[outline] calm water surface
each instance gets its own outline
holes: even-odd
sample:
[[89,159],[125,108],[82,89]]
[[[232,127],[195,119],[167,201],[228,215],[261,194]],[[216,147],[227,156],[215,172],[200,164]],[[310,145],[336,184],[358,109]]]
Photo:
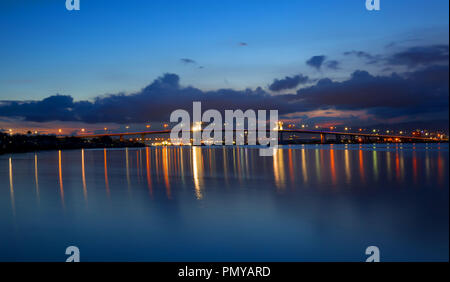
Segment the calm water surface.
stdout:
[[65,248],[73,244],[79,247],[82,261],[354,261],[365,261],[365,247],[372,245],[379,246],[383,261],[449,260],[449,209],[448,144],[378,145],[324,145],[286,146],[278,149],[275,157],[260,157],[258,149],[246,147],[174,147],[92,150],[51,151],[0,156],[0,261],[21,260],[65,261]]

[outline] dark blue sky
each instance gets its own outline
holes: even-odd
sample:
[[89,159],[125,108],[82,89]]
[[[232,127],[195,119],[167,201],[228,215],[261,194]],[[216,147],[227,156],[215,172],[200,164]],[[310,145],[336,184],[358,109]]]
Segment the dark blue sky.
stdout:
[[[147,1],[129,0],[81,0],[81,12],[67,12],[64,0],[5,0],[0,2],[0,37],[4,39],[0,45],[0,99],[28,99],[41,98],[57,93],[69,94],[78,99],[84,99],[107,93],[138,90],[163,73],[172,72],[180,75],[184,84],[191,84],[206,90],[227,87],[240,89],[248,87],[265,86],[275,78],[299,72],[310,72],[319,78],[322,74],[313,72],[303,64],[311,56],[323,54],[340,60],[342,52],[354,49],[377,53],[384,52],[384,46],[393,41],[415,40],[430,43],[448,43],[448,0],[381,0],[382,9],[378,12],[367,12],[364,0],[328,1],[274,0],[229,0],[223,1],[201,0],[151,0]],[[332,77],[341,78],[348,76],[356,66],[347,61],[340,71],[331,73]],[[197,64],[182,64],[181,58],[192,59]],[[246,42],[248,46],[239,46],[239,42]]]
[[[68,12],[65,8],[65,0],[5,0],[0,2],[0,100],[39,100],[57,93],[72,96],[74,101],[93,100],[100,95],[120,93],[137,93],[165,73],[178,74],[182,86],[192,85],[202,91],[207,91],[227,88],[237,90],[260,87],[269,94],[295,93],[300,88],[309,88],[323,78],[341,82],[349,80],[356,70],[366,70],[372,75],[388,76],[393,72],[404,73],[447,62],[448,67],[448,40],[449,4],[448,0],[381,0],[381,11],[366,11],[365,0],[328,1],[262,0],[145,0],[81,0],[81,11]],[[12,116],[12,109],[6,110],[0,108],[0,116]],[[368,111],[362,107],[342,110]],[[413,50],[406,59],[401,54]],[[425,59],[420,63],[405,60]],[[306,110],[311,111],[314,105],[308,105]],[[439,46],[445,49],[434,48],[427,49],[431,46]]]

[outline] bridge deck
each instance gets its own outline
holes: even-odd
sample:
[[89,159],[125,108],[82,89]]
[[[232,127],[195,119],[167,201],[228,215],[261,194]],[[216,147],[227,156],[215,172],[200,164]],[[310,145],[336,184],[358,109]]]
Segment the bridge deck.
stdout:
[[[279,130],[278,133],[297,133],[308,134],[329,135],[350,136],[357,137],[380,138],[394,139],[398,139],[405,140],[403,139],[422,141],[439,141],[433,138],[425,137],[419,137],[399,135],[384,135],[363,133],[343,132],[328,131],[312,130]],[[76,135],[72,137],[81,138],[90,138],[113,137],[119,137],[141,135],[149,135],[170,134],[171,130],[161,130],[157,131],[130,132],[116,133],[90,134]],[[270,130],[266,130],[266,133],[270,132]],[[226,130],[222,130],[222,132],[226,132]],[[233,130],[234,133],[238,130]],[[248,132],[248,129],[243,131]],[[65,136],[59,136],[62,137],[67,137]],[[445,139],[441,141],[446,141]],[[194,131],[190,131],[191,133]]]

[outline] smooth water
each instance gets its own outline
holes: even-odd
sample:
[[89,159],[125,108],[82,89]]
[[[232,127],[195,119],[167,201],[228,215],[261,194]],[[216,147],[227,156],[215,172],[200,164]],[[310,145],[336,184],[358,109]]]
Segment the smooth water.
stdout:
[[372,245],[379,247],[382,261],[449,260],[449,207],[448,144],[415,144],[377,145],[323,145],[285,146],[278,150],[275,157],[260,157],[258,148],[240,147],[172,147],[57,151],[4,155],[0,156],[0,261],[66,261],[65,248],[72,245],[80,248],[81,261],[365,261],[365,248]]

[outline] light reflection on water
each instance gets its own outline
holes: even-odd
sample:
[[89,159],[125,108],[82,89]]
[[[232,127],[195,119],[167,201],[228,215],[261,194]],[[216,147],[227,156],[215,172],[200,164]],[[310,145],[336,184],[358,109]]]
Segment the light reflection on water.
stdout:
[[84,246],[86,260],[240,260],[326,260],[364,260],[364,247],[373,244],[380,246],[386,260],[448,260],[448,144],[377,145],[311,145],[285,146],[277,150],[274,157],[260,157],[258,148],[247,147],[172,147],[55,151],[0,156],[0,182],[9,184],[8,189],[0,189],[0,260],[63,260],[64,254],[60,250],[72,244]]

